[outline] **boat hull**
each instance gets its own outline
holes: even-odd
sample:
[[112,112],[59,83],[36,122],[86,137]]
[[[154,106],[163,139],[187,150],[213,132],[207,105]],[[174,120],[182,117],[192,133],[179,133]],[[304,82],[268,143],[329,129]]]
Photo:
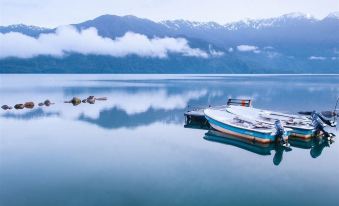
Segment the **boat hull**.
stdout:
[[285,126],[288,128],[291,128],[292,129],[291,134],[291,136],[303,139],[309,139],[313,137],[315,132],[314,130],[310,130],[298,129]]
[[[206,115],[206,119],[207,119],[211,126],[211,127],[220,132],[226,133],[236,137],[245,139],[250,140],[254,142],[258,142],[264,144],[268,144],[274,142],[275,142],[276,138],[273,134],[269,133],[263,133],[255,131],[244,129],[246,128],[241,128],[235,127],[231,125],[220,122]],[[287,136],[286,139],[284,140],[287,140]]]

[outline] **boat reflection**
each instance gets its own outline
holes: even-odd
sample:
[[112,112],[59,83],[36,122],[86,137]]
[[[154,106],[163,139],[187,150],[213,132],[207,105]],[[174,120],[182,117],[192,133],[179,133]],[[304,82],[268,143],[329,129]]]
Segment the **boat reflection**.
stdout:
[[287,147],[277,144],[273,143],[269,144],[261,144],[257,142],[253,142],[249,140],[243,139],[227,134],[212,129],[208,122],[198,121],[192,119],[189,121],[185,121],[186,124],[183,126],[186,128],[197,129],[208,130],[204,137],[204,139],[233,146],[261,155],[272,155],[272,151],[276,152],[275,153],[273,158],[273,162],[276,166],[280,164],[283,158],[284,151],[287,152],[292,150],[292,148],[296,148],[310,150],[310,155],[313,159],[319,157],[322,153],[325,147],[330,147],[334,142],[333,138],[329,139],[323,136],[319,136],[308,139],[302,139],[295,137],[290,136],[288,141],[291,147]]
[[311,139],[303,140],[305,139],[293,138],[289,138],[289,142],[292,147],[303,149],[310,150],[310,155],[312,158],[316,158],[320,156],[322,153],[325,147],[330,147],[330,145],[334,143],[334,140],[325,138],[326,137],[318,136],[320,137],[315,137]]
[[250,141],[245,139],[241,139],[230,135],[213,130],[210,130],[206,133],[205,134],[204,139],[206,140],[220,143],[237,147],[256,154],[261,155],[268,155],[266,156],[272,155],[272,151],[274,151],[273,163],[274,165],[278,165],[282,162],[283,158],[283,154],[284,152],[288,152],[292,150],[290,147],[286,147],[281,145],[272,143],[270,144],[263,144],[256,142]]

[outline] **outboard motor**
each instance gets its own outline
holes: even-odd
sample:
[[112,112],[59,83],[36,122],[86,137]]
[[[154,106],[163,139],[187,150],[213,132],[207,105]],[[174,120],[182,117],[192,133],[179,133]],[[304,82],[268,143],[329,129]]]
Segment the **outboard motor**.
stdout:
[[317,115],[320,120],[327,125],[331,127],[336,127],[336,122],[334,121],[332,121],[326,118],[323,114],[313,111],[312,114],[315,113],[315,115]]
[[312,120],[312,124],[315,129],[317,133],[321,132],[323,133],[325,137],[331,137],[336,136],[332,133],[329,133],[324,129],[326,125],[324,124],[326,124],[333,127],[334,125],[335,127],[335,122],[330,121],[326,119],[321,115],[318,113],[314,111],[313,111],[311,115]]
[[286,144],[285,140],[284,139],[285,131],[283,126],[282,125],[280,120],[276,120],[275,123],[275,127],[276,131],[275,136],[277,141],[278,139],[282,144]]

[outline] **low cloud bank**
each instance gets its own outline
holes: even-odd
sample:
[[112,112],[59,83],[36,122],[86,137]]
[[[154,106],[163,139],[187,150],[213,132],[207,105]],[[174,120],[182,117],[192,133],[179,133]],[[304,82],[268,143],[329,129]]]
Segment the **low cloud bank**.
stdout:
[[247,45],[239,45],[238,47],[237,45],[237,50],[241,52],[252,52],[259,53],[260,51],[258,47],[257,46]]
[[95,55],[109,55],[115,57],[124,57],[128,55],[136,55],[141,57],[166,58],[169,53],[174,53],[193,57],[208,58],[209,56],[220,55],[220,53],[215,53],[216,51],[209,53],[200,49],[190,47],[187,40],[183,38],[173,38],[169,37],[161,38],[149,38],[145,35],[129,32],[127,32],[124,36],[113,39],[101,37],[95,28],[89,28],[78,32],[73,26],[64,26],[57,29],[55,33],[41,34],[37,39],[23,34],[22,33],[12,32],[4,34],[0,34],[0,43],[1,47],[0,52],[0,59],[9,57],[26,58],[30,58],[42,55],[49,55],[55,57],[62,57],[68,53],[78,53],[86,55],[92,54]]
[[318,56],[311,56],[310,55],[309,60],[326,60],[327,58],[326,57]]
[[224,52],[218,51],[213,48],[212,45],[209,45],[209,51],[210,55],[215,57],[219,57],[224,55]]

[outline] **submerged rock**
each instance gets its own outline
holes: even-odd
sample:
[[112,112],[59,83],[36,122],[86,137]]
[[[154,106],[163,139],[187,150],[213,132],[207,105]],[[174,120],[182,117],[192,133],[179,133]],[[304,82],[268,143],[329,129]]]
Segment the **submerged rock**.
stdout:
[[53,103],[48,99],[46,100],[45,101],[38,104],[40,106],[44,106],[44,105],[48,107],[49,106],[53,104],[56,104],[54,103]]
[[53,103],[48,99],[44,101],[44,105],[49,106],[52,104],[55,104]]
[[73,97],[70,101],[66,101],[63,103],[71,103],[75,106],[80,104],[81,102],[84,103],[95,104],[95,101],[98,100],[107,100],[107,98],[106,97],[96,98],[93,96],[88,96],[87,98],[82,100],[76,97]]
[[95,99],[94,99],[87,100],[87,103],[91,104],[95,104]]
[[94,104],[96,99],[94,96],[90,96],[87,98],[87,102],[90,104]]
[[26,102],[24,105],[24,107],[30,109],[34,108],[34,102]]
[[79,98],[75,97],[73,97],[72,101],[71,101],[73,105],[77,105],[81,104],[81,100]]
[[24,104],[17,104],[13,107],[16,109],[24,109],[25,105],[24,107]]
[[81,104],[81,99],[77,98],[78,97],[74,97],[69,101],[65,101],[65,103],[71,103],[74,105],[72,106],[76,106],[80,104]]
[[8,110],[12,109],[12,107],[7,105],[3,105],[1,108],[4,110]]

